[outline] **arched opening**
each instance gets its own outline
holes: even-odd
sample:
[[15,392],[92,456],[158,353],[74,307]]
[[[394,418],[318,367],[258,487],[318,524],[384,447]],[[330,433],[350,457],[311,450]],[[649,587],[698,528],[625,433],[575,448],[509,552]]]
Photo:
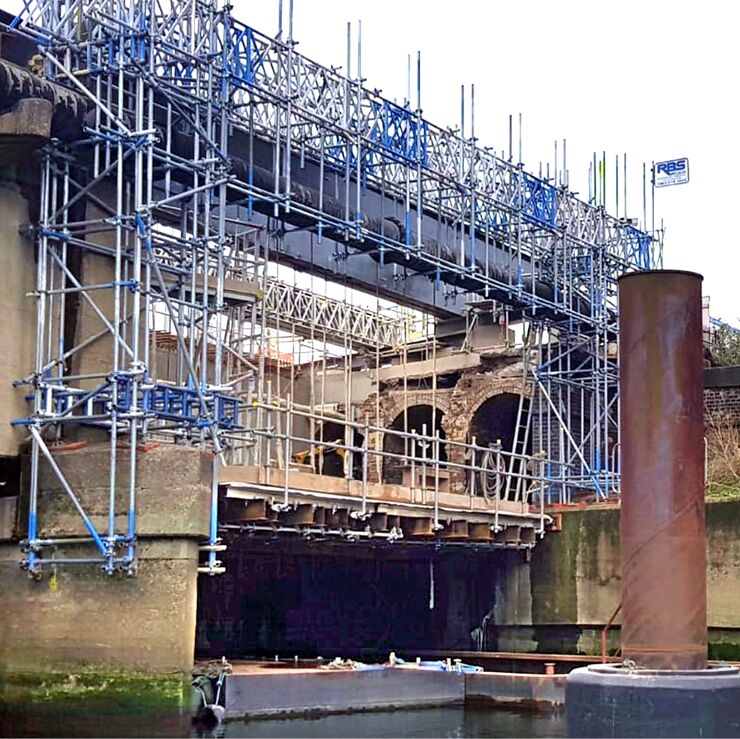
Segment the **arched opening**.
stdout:
[[[324,421],[316,435],[317,445],[314,451],[314,468],[317,473],[329,476],[344,477],[344,459],[346,450],[326,447],[324,442],[335,444],[345,444],[345,427],[342,423],[331,421]],[[352,479],[362,479],[362,456],[360,452],[352,452]],[[362,447],[364,435],[354,428],[352,444],[357,450]]]
[[[501,441],[501,449],[507,452],[512,450],[514,440],[520,396],[514,393],[505,393],[491,396],[481,404],[473,415],[468,431],[468,441],[470,444],[475,436],[477,445],[485,447],[495,444],[497,440]],[[524,411],[528,409],[529,399],[524,398]]]
[[[472,443],[474,439],[477,446],[488,448],[500,442],[502,452],[512,452],[513,448],[519,405],[521,396],[515,393],[504,393],[489,397],[477,409],[473,415],[468,431],[468,442]],[[478,494],[496,494],[497,490],[502,496],[506,487],[506,478],[501,475],[509,469],[511,462],[509,456],[493,456],[491,452],[476,460],[477,466],[483,465],[487,469],[491,469],[493,473],[480,472],[476,478],[477,482],[475,489]],[[514,472],[520,472],[524,467],[518,458],[514,463]],[[531,432],[524,450],[526,454],[531,454]],[[525,419],[530,400],[524,397],[523,412]],[[518,452],[522,452],[520,437],[517,447]],[[468,485],[470,490],[470,474],[468,474]],[[515,484],[517,478],[512,478]]]
[[[446,440],[446,435],[442,426],[443,412],[430,405],[414,405],[399,413],[388,428],[397,431],[406,431],[410,433],[414,431],[419,435],[423,434],[425,427],[427,436],[433,436],[436,430],[439,435],[440,440]],[[383,440],[383,451],[407,457],[412,454],[412,440],[390,433],[385,433]],[[383,457],[383,482],[390,484],[400,484],[402,480],[402,470],[405,464],[404,459],[396,457]],[[439,453],[440,462],[447,462],[447,452],[445,444],[440,444]],[[432,448],[427,448],[427,457],[431,459],[434,453]],[[421,448],[417,448],[416,457],[424,456]]]

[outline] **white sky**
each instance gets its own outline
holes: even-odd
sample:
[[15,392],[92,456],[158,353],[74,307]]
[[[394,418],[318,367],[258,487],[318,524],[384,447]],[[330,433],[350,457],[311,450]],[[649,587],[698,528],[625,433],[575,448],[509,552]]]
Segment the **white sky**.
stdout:
[[[407,90],[407,54],[422,53],[422,107],[426,118],[439,125],[460,125],[460,85],[476,84],[476,134],[481,144],[499,150],[508,148],[508,115],[514,113],[514,145],[516,158],[518,113],[523,115],[523,161],[529,170],[538,173],[540,162],[554,161],[554,140],[566,138],[571,185],[586,200],[588,193],[588,168],[593,152],[607,151],[608,209],[614,214],[614,155],[628,153],[628,216],[642,219],[642,161],[689,157],[691,182],[656,191],[656,221],[666,220],[665,267],[694,270],[703,274],[713,316],[740,324],[740,302],[737,298],[738,236],[733,226],[735,185],[730,170],[738,152],[737,77],[740,47],[736,40],[740,6],[734,2],[673,0],[574,1],[456,0],[446,3],[418,0],[294,0],[294,36],[302,53],[326,65],[346,65],[346,21],[363,20],[362,72],[368,87],[381,89],[385,96],[402,102]],[[278,0],[232,0],[235,16],[256,29],[273,35],[277,30]],[[21,0],[0,0],[0,5],[13,13],[22,5]],[[284,34],[287,30],[288,0],[284,0]],[[353,76],[356,72],[356,42],[353,37]],[[620,165],[620,216],[623,209]]]

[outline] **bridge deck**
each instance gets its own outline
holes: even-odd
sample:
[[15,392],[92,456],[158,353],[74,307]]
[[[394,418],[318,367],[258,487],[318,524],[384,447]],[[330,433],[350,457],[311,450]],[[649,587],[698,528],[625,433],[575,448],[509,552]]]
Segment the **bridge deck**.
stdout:
[[369,482],[364,484],[360,481],[290,469],[286,486],[284,470],[253,466],[227,466],[221,470],[219,481],[226,490],[228,523],[258,530],[284,532],[314,528],[319,533],[323,531],[343,532],[351,538],[361,534],[383,538],[432,539],[486,542],[512,547],[531,546],[551,519],[537,508],[524,503],[449,492],[435,492],[434,488]]

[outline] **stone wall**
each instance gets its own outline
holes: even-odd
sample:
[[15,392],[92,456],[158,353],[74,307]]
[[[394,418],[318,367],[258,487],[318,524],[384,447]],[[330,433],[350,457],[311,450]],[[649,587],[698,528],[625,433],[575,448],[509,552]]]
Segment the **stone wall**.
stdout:
[[[549,533],[533,550],[530,562],[522,552],[507,552],[506,574],[498,577],[496,603],[488,629],[488,648],[503,651],[524,651],[599,654],[601,630],[617,608],[621,597],[619,534],[619,507],[592,507],[562,512],[562,531]],[[709,644],[710,659],[740,659],[740,541],[737,536],[740,525],[740,501],[707,503],[708,568],[707,572]],[[609,632],[609,647],[614,650],[619,642],[619,631],[616,627]]]

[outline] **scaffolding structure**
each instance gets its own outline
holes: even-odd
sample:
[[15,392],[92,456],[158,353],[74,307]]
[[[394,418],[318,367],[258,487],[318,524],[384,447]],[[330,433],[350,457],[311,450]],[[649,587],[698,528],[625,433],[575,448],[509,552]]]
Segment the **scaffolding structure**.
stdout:
[[[433,288],[439,316],[451,296],[474,304],[484,302],[525,326],[525,381],[536,387],[531,403],[520,402],[513,448],[494,452],[470,444],[470,482],[522,499],[528,478],[540,480],[540,500],[567,502],[575,490],[591,490],[603,498],[618,485],[616,278],[625,272],[657,267],[656,241],[629,220],[611,217],[604,208],[579,200],[567,187],[527,172],[523,166],[478,145],[473,122],[466,136],[464,110],[459,130],[440,129],[422,117],[419,73],[415,104],[398,105],[364,86],[359,42],[353,77],[296,53],[291,16],[286,38],[265,36],[238,20],[221,0],[29,0],[8,30],[37,44],[44,77],[76,94],[87,111],[74,138],[50,141],[43,154],[38,248],[36,365],[24,382],[33,390],[33,410],[24,423],[32,438],[27,565],[32,574],[50,562],[83,562],[45,554],[61,542],[37,536],[39,461],[46,460],[80,513],[98,553],[89,559],[111,573],[136,567],[136,448],[151,437],[213,450],[211,530],[202,572],[219,572],[218,482],[221,465],[249,461],[270,466],[274,452],[290,464],[292,413],[305,416],[310,447],[321,424],[341,423],[346,475],[353,476],[353,454],[361,458],[365,480],[370,458],[383,452],[367,448],[370,434],[392,433],[373,419],[355,418],[352,401],[353,361],[361,354],[377,363],[421,340],[428,358],[435,357],[434,315],[404,308],[356,305],[349,280],[317,295],[310,265],[301,264],[290,244],[302,234],[344,266],[355,254],[369,255],[380,270],[391,264],[400,283],[419,276]],[[108,530],[97,531],[49,450],[81,428],[102,429],[110,449]],[[347,391],[340,409],[328,407],[312,373],[309,407],[297,409],[292,398],[296,369],[309,364],[323,379],[329,366],[344,367]],[[408,460],[440,469],[440,436],[432,429],[402,430]],[[71,338],[66,321],[73,308],[97,328]],[[163,336],[169,337],[172,358],[165,371],[156,368]],[[115,510],[124,494],[128,511],[126,531],[116,530]],[[120,443],[128,445],[127,491],[121,492]],[[534,473],[527,472],[527,445],[540,453]],[[295,284],[301,272],[311,274],[309,286]],[[353,438],[357,429],[365,431],[361,446]],[[498,477],[504,466],[509,471],[504,487]]]

